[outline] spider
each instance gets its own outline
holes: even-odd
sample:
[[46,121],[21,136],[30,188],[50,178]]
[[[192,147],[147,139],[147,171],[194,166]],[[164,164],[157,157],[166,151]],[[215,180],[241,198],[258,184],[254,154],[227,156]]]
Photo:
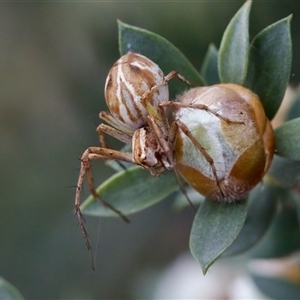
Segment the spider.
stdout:
[[[169,146],[169,125],[164,108],[159,106],[160,103],[169,99],[168,86],[168,81],[173,78],[178,77],[189,85],[189,82],[182,76],[178,72],[174,71],[165,76],[159,67],[149,59],[142,55],[130,52],[120,58],[112,67],[107,77],[105,85],[105,99],[110,112],[101,111],[99,117],[109,125],[101,124],[97,127],[97,131],[101,147],[90,147],[85,150],[81,157],[81,166],[76,189],[75,202],[75,210],[91,259],[93,269],[94,267],[93,258],[87,232],[85,228],[83,216],[80,209],[81,202],[80,196],[84,179],[86,175],[91,194],[105,206],[109,208],[121,217],[124,221],[129,222],[128,218],[98,195],[96,191],[92,175],[91,164],[91,160],[102,160],[111,159],[119,161],[127,162],[138,165],[150,171],[152,175],[157,176],[166,170],[174,170],[172,149]],[[124,152],[108,148],[103,134],[109,135],[126,144],[132,146],[132,152]]]

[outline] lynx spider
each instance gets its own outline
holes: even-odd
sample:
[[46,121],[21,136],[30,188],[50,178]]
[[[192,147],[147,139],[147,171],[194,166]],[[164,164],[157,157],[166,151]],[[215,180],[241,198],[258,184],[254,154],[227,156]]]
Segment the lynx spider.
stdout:
[[[101,124],[97,127],[97,131],[101,147],[88,147],[81,156],[81,166],[78,180],[76,188],[75,203],[75,211],[90,257],[93,270],[94,264],[92,249],[84,223],[84,219],[80,207],[81,203],[80,196],[84,179],[87,175],[87,180],[90,191],[94,198],[99,200],[101,204],[109,208],[121,217],[124,221],[129,222],[128,218],[98,195],[96,191],[92,174],[91,165],[91,160],[114,160],[126,162],[138,165],[150,171],[155,177],[166,170],[174,171],[176,177],[179,178],[179,174],[176,170],[173,154],[175,141],[178,128],[180,128],[195,145],[210,164],[217,183],[222,193],[213,160],[202,146],[193,136],[187,127],[181,122],[177,120],[173,120],[170,124],[166,114],[165,108],[170,107],[174,109],[181,107],[204,110],[229,123],[233,122],[220,115],[205,105],[191,105],[160,99],[159,103],[155,105],[148,100],[162,87],[167,86],[170,80],[177,77],[190,86],[190,83],[181,75],[177,71],[172,71],[167,75],[162,77],[160,82],[153,80],[151,86],[141,95],[131,95],[134,101],[139,100],[146,112],[145,121],[135,127],[125,128],[120,120],[118,115],[112,113],[111,108],[109,112],[100,112],[99,117],[109,125]],[[157,67],[152,72],[162,72],[153,62],[141,55],[134,53],[128,53],[118,60],[110,72],[112,72],[114,67],[117,67],[116,76],[122,77],[117,73],[122,71],[122,67],[132,64],[132,60],[146,59]],[[124,152],[108,148],[104,138],[104,134],[111,136],[128,145],[132,144],[132,152]],[[111,87],[108,75],[105,90]],[[130,80],[136,85],[136,78],[132,78],[135,74],[131,74]],[[182,185],[179,184],[182,191],[190,202]],[[120,61],[126,57],[125,63]]]

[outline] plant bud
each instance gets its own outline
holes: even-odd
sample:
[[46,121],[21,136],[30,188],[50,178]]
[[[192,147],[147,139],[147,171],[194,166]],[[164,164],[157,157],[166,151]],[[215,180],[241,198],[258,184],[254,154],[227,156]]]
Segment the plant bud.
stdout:
[[[184,105],[174,111],[175,122],[186,126],[178,126],[178,132],[174,152],[177,169],[189,185],[208,198],[230,202],[244,198],[251,189],[260,182],[271,164],[275,147],[275,141],[271,125],[265,114],[264,109],[257,95],[248,89],[234,84],[220,84],[214,86],[194,88],[185,93],[176,100]],[[197,143],[187,136],[188,132],[192,134]],[[200,109],[201,105],[205,108]]]

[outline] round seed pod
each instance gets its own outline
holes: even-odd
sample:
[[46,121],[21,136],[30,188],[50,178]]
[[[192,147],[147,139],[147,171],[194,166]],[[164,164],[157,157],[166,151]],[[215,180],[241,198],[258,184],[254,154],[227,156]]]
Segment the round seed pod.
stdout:
[[275,141],[272,128],[266,116],[262,105],[257,95],[248,89],[234,84],[221,84],[213,86],[194,88],[185,93],[177,99],[183,106],[174,111],[174,118],[178,125],[177,137],[174,150],[177,169],[189,185],[208,198],[230,202],[243,199],[252,188],[260,182],[271,164],[275,147]]
[[[129,52],[120,58],[112,67],[107,77],[105,85],[105,97],[107,105],[113,117],[124,127],[132,132],[139,128],[143,127],[147,125],[147,115],[150,115],[141,101],[141,97],[154,86],[162,82],[164,78],[164,75],[161,69],[152,61],[146,57],[137,53]],[[155,108],[157,108],[160,102],[168,100],[169,97],[168,86],[164,85],[149,95],[146,100]]]

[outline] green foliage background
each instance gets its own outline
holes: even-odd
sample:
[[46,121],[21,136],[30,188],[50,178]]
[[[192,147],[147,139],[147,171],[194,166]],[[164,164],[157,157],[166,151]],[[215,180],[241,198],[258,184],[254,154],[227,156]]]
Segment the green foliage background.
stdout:
[[[93,245],[97,245],[96,273],[90,269],[87,252],[73,212],[74,186],[77,180],[79,164],[78,158],[87,146],[99,145],[95,129],[99,122],[98,111],[106,109],[103,94],[105,78],[111,66],[119,56],[117,24],[116,19],[153,31],[167,38],[187,56],[196,68],[200,67],[209,43],[214,42],[218,47],[226,25],[244,1],[224,2],[178,2],[174,3],[142,2],[79,2],[0,3],[1,62],[0,67],[0,134],[1,138],[0,157],[0,199],[1,203],[0,220],[0,275],[16,286],[26,299],[99,298],[127,298],[138,297],[134,282],[144,268],[162,268],[182,251],[188,250],[188,241],[194,213],[191,209],[178,214],[170,210],[171,198],[131,217],[131,224],[127,225],[118,219],[107,219],[87,218],[87,225]],[[298,2],[265,2],[255,1],[251,10],[250,31],[256,33],[268,25],[293,13],[292,32],[294,53],[291,82],[295,84],[300,83],[300,40],[297,33],[300,22],[300,8]],[[94,163],[95,182],[100,183],[113,172],[102,163]],[[119,147],[115,140],[110,140],[111,147]]]

